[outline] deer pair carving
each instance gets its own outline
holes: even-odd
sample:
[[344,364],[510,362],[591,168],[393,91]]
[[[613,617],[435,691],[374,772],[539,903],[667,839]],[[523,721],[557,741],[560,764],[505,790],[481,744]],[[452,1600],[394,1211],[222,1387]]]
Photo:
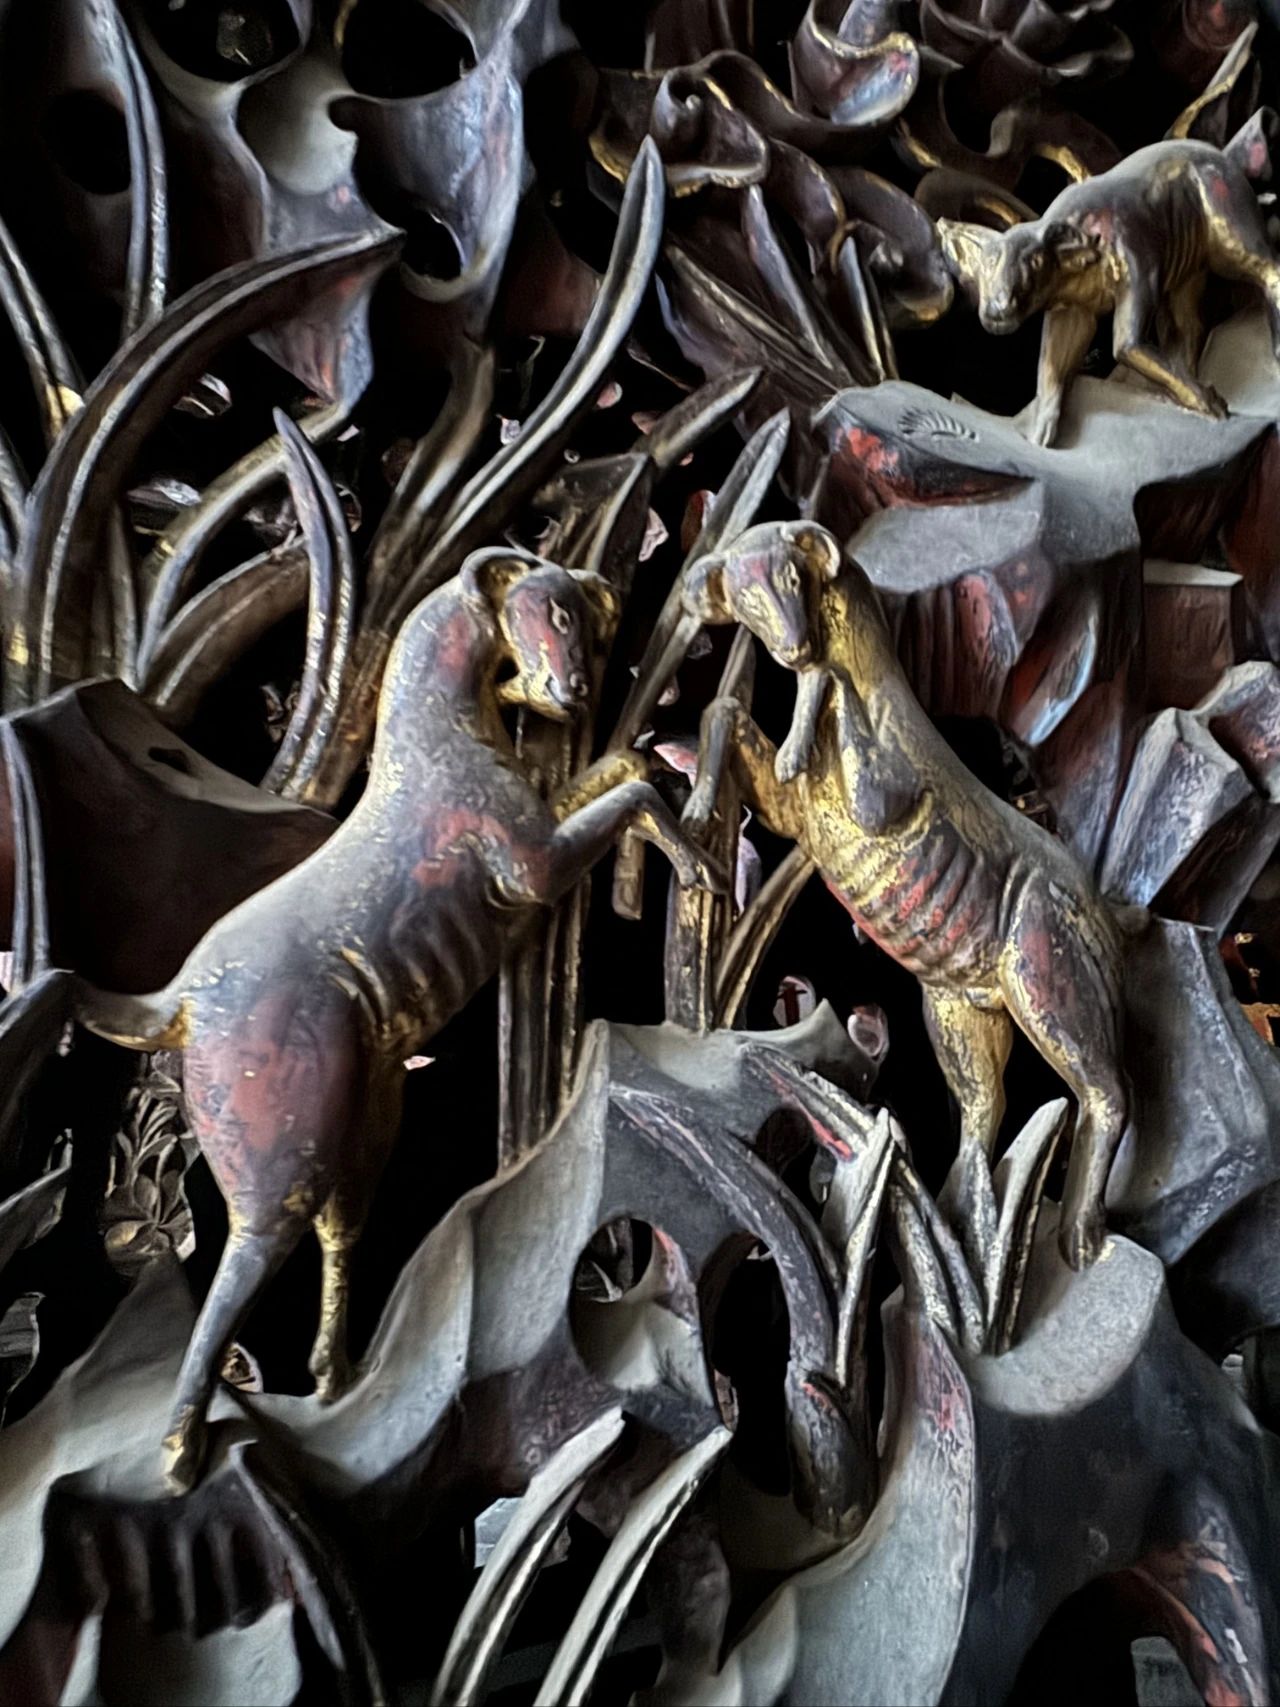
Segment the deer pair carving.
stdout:
[[705,717],[700,775],[682,826],[646,778],[639,753],[610,753],[546,802],[522,771],[500,717],[503,703],[563,721],[585,703],[596,631],[615,615],[607,582],[509,552],[481,552],[409,617],[389,661],[368,785],[356,809],[319,851],[214,925],[168,988],[144,998],[81,990],[80,1018],[91,1029],[133,1049],[181,1048],[190,1121],[229,1207],[228,1241],[185,1357],[164,1454],[171,1487],[189,1487],[203,1460],[207,1411],[225,1347],[267,1283],[311,1226],[323,1255],[321,1315],[310,1364],[322,1399],[345,1387],[348,1263],[399,1125],[404,1065],[496,970],[505,952],[629,830],[661,849],[682,884],[724,890],[726,877],[696,843],[728,763],[768,827],[799,842],[861,927],[921,980],[930,1034],[963,1116],[962,1143],[992,1148],[1003,1111],[1002,1077],[1015,1020],[1075,1093],[1080,1107],[1061,1230],[1072,1263],[1094,1258],[1103,1238],[1103,1187],[1126,1117],[1119,1054],[1119,936],[1109,913],[1066,849],[980,786],[931,727],[903,676],[872,587],[822,528],[791,523],[749,530],[726,555],[699,560],[684,583],[685,606],[707,623],[742,622],[800,679],[793,731],[777,753],[736,701],[715,701]]
[[688,572],[682,595],[688,612],[708,624],[740,622],[799,680],[792,730],[777,751],[736,699],[715,700],[704,715],[698,779],[681,822],[697,836],[709,820],[726,766],[767,828],[804,848],[830,890],[868,936],[920,980],[927,1028],[948,1087],[961,1107],[961,1144],[992,1152],[1004,1110],[1003,1076],[1016,1023],[1074,1094],[1079,1109],[1060,1223],[1062,1253],[1076,1268],[1098,1257],[1104,1238],[1104,1190],[1126,1122],[1127,1092],[1120,1060],[1121,935],[1116,918],[1068,849],[982,785],[957,758],[923,712],[903,672],[874,588],[828,532],[809,523],[753,527],[725,554],[700,559]]
[[563,722],[585,706],[598,630],[616,614],[607,581],[507,551],[479,553],[409,616],[388,663],[368,784],[354,812],[312,857],[237,907],[208,932],[169,987],[145,998],[82,989],[80,1018],[88,1028],[136,1050],[181,1049],[190,1122],[228,1205],[229,1237],[185,1358],[165,1449],[166,1475],[175,1491],[191,1485],[202,1462],[208,1409],[226,1346],[268,1281],[312,1226],[323,1257],[321,1315],[310,1364],[322,1399],[338,1396],[347,1381],[346,1322],[349,1259],[399,1126],[404,1066],[492,975],[525,929],[578,882],[626,830],[654,844],[671,860],[681,884],[725,888],[723,873],[684,835],[634,752],[606,756],[548,803],[523,773],[500,716],[505,703]]

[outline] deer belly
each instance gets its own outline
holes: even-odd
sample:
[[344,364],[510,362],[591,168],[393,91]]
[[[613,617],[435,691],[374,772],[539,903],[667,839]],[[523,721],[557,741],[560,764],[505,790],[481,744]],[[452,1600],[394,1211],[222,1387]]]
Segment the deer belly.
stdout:
[[998,917],[1002,879],[983,865],[951,825],[942,823],[906,837],[869,837],[855,843],[843,859],[823,872],[824,882],[866,934],[908,970],[925,979],[968,988],[979,988],[993,977],[999,950]]
[[398,1034],[403,1031],[415,1045],[423,1043],[464,1006],[498,970],[506,934],[500,926],[507,914],[498,912],[481,884],[463,882],[404,909],[392,920],[388,936],[390,1024]]

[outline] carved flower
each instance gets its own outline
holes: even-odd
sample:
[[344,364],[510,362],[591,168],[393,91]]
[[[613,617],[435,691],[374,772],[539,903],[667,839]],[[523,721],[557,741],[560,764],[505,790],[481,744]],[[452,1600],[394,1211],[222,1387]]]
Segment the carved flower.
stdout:
[[101,1216],[106,1253],[116,1270],[133,1279],[150,1260],[169,1252],[182,1261],[194,1249],[194,1227],[184,1188],[184,1174],[195,1152],[194,1141],[186,1127],[179,1084],[153,1066],[130,1091],[124,1122],[114,1139],[109,1164],[108,1189]]
[[920,0],[921,33],[925,44],[966,69],[965,92],[972,106],[991,115],[1020,99],[1070,82],[1095,81],[1120,73],[1133,57],[1129,40],[1108,18],[1114,0],[1078,0],[1074,5],[1055,0]]

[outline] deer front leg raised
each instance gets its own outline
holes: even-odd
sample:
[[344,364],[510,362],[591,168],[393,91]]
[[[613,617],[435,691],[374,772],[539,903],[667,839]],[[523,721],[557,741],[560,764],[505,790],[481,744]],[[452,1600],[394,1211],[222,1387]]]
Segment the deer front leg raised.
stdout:
[[799,841],[804,829],[803,801],[800,794],[801,782],[780,782],[777,773],[777,750],[737,699],[723,698],[711,702],[702,719],[697,780],[682,817],[683,826],[696,835],[711,821],[726,766],[731,764],[744,796],[770,832]]
[[556,830],[550,847],[551,881],[557,895],[564,892],[597,863],[626,830],[655,846],[671,863],[683,888],[700,885],[716,893],[728,893],[728,875],[685,834],[670,807],[648,781],[632,780],[618,786],[569,815]]

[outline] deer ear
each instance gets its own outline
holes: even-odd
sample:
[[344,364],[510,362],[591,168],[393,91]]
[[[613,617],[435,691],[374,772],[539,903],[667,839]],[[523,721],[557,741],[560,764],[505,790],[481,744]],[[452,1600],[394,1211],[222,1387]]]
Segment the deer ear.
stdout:
[[537,565],[538,560],[498,548],[473,552],[465,561],[459,573],[464,596],[491,617],[499,612],[509,588]]
[[618,590],[604,577],[596,572],[575,570],[570,572],[581,590],[591,610],[594,628],[603,636],[610,635],[619,621],[622,611],[622,599]]
[[685,611],[705,624],[717,625],[731,622],[733,617],[727,601],[724,578],[724,560],[716,555],[708,555],[697,560],[686,572],[682,590],[682,600]]
[[1002,243],[1003,232],[972,222],[940,218],[936,222],[942,253],[952,272],[964,282],[974,285],[994,264]]
[[806,566],[816,570],[821,579],[830,581],[836,579],[840,573],[843,560],[843,553],[837,540],[824,526],[811,523],[799,524],[792,541],[805,560]]
[[1084,231],[1068,221],[1056,221],[1048,226],[1044,234],[1044,244],[1061,270],[1068,272],[1078,272],[1090,265],[1098,258],[1101,248],[1101,239],[1096,233]]

